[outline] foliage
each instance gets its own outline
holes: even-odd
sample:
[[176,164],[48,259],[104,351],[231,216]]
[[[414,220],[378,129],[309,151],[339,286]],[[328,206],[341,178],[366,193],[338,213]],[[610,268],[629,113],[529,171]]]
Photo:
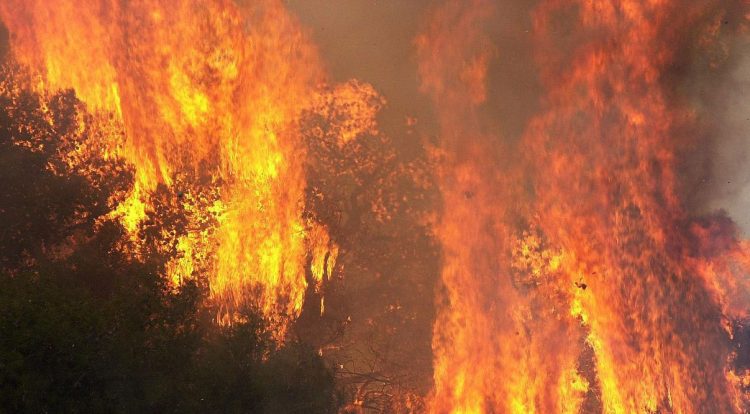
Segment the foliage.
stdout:
[[[334,271],[321,289],[325,302],[325,311],[322,316],[313,292],[308,292],[306,300],[313,305],[305,309],[297,324],[297,332],[305,341],[316,345],[326,358],[334,362],[337,386],[348,405],[343,412],[362,410],[369,412],[418,412],[420,394],[425,395],[430,388],[434,277],[438,272],[437,248],[430,234],[428,221],[437,197],[429,160],[423,150],[411,148],[419,140],[408,131],[398,130],[392,135],[377,131],[372,120],[342,141],[341,125],[350,127],[358,123],[342,115],[351,103],[337,96],[335,89],[326,106],[307,113],[302,124],[308,156],[306,212],[312,219],[324,223],[340,248]],[[353,112],[370,114],[380,109],[381,101],[369,93],[366,85],[355,83],[347,87],[355,89],[350,94],[367,96],[373,110],[359,110]]]
[[273,342],[264,321],[252,310],[247,310],[245,322],[225,327],[217,326],[204,287],[190,282],[176,290],[161,276],[167,258],[155,254],[135,260],[126,250],[123,229],[107,215],[113,205],[126,194],[132,179],[127,166],[112,159],[104,159],[95,136],[112,121],[91,116],[69,90],[46,97],[29,91],[21,70],[8,64],[0,72],[0,181],[5,189],[0,193],[0,319],[0,412],[200,412],[321,413],[333,411],[333,377],[317,353],[302,344],[290,342],[280,347]]

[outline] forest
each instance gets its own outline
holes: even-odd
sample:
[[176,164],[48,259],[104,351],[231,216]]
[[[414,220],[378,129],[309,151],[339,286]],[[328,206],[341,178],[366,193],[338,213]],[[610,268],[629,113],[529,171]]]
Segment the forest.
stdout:
[[746,0],[408,0],[0,0],[0,413],[166,413],[510,414],[750,413],[750,143],[750,3]]

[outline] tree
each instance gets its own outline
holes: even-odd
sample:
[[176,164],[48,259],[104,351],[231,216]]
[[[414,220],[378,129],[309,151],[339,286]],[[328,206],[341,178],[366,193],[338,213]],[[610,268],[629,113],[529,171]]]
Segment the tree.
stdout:
[[402,412],[418,408],[420,396],[429,392],[432,366],[431,338],[434,315],[434,285],[438,271],[438,251],[430,232],[427,218],[431,213],[437,197],[430,160],[423,150],[411,148],[405,141],[419,141],[407,133],[396,138],[377,130],[375,119],[384,102],[369,85],[354,81],[331,89],[326,97],[305,116],[302,127],[308,152],[306,212],[311,219],[324,224],[339,247],[336,265],[320,290],[326,305],[322,316],[315,291],[308,292],[306,306],[296,328],[302,340],[316,346],[336,368],[337,386],[352,410],[368,409],[377,412]]
[[171,258],[160,249],[146,250],[154,254],[134,258],[129,252],[123,229],[109,214],[113,206],[126,195],[133,180],[126,164],[103,159],[96,147],[108,143],[98,139],[103,127],[118,129],[115,120],[90,116],[71,90],[44,96],[30,91],[22,70],[9,63],[0,69],[0,179],[5,189],[0,195],[0,322],[0,412],[209,412],[264,413],[290,412],[323,413],[334,411],[333,377],[317,353],[301,343],[275,344],[260,313],[248,308],[243,322],[225,328],[214,323],[216,311],[207,299],[207,289],[192,281],[176,289],[164,279],[164,264]]

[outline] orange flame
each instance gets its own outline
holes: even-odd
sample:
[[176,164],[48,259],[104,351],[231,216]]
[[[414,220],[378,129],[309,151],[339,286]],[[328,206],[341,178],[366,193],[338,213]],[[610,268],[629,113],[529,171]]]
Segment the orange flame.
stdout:
[[[574,412],[597,406],[605,413],[667,412],[694,413],[743,411],[739,387],[743,378],[728,365],[732,356],[725,318],[745,315],[748,301],[746,248],[732,239],[716,248],[712,225],[692,225],[681,200],[678,167],[679,149],[695,144],[685,128],[692,121],[689,110],[668,93],[665,77],[676,60],[679,43],[689,41],[695,26],[720,9],[717,4],[686,5],[670,1],[543,1],[533,14],[538,61],[547,90],[542,113],[532,120],[518,149],[486,129],[481,112],[493,56],[502,61],[502,50],[495,52],[486,31],[494,9],[489,0],[448,1],[434,12],[417,44],[423,90],[433,98],[440,123],[443,155],[440,179],[445,208],[437,232],[444,249],[442,280],[445,292],[438,300],[439,312],[434,328],[435,390],[430,403],[434,413],[472,413],[499,412],[529,413]],[[508,156],[516,150],[527,155],[523,162]]]
[[[525,138],[534,168],[540,227],[551,241],[564,250],[563,272],[586,283],[589,288],[577,296],[575,311],[586,323],[589,344],[594,348],[602,404],[606,412],[654,412],[662,410],[685,413],[738,412],[735,395],[726,377],[729,343],[722,326],[721,306],[713,299],[701,275],[703,264],[697,263],[688,250],[693,242],[683,230],[688,220],[679,195],[678,159],[679,149],[695,144],[685,131],[691,120],[690,113],[667,94],[664,78],[678,57],[679,46],[712,9],[701,3],[688,7],[677,2],[644,2],[629,1],[570,4],[548,0],[536,11],[535,18],[544,81],[548,86],[547,111],[533,122]],[[579,30],[600,33],[568,56],[557,56],[557,37],[549,31],[556,14],[572,13],[576,6]]]

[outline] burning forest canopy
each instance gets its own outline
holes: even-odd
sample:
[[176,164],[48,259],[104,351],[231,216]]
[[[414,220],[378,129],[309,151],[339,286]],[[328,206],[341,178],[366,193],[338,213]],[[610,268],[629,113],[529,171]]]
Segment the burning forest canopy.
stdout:
[[750,191],[749,144],[750,4],[745,0],[535,0],[428,0],[377,2],[362,0],[3,0],[0,4],[0,183],[0,412],[531,413],[750,413]]

